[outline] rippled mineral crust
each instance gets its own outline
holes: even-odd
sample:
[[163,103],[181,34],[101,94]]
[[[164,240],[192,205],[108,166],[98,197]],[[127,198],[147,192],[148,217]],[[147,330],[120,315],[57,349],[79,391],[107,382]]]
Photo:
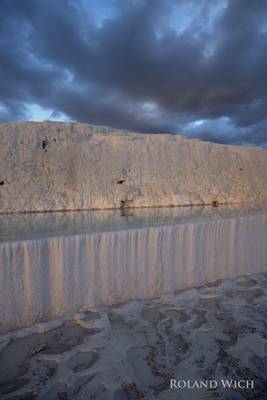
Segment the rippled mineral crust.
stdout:
[[217,144],[183,137],[178,135],[160,134],[139,134],[83,124],[51,122],[22,122],[0,124],[0,213],[11,212],[94,209],[161,206],[250,202],[267,202],[267,150],[263,149]]

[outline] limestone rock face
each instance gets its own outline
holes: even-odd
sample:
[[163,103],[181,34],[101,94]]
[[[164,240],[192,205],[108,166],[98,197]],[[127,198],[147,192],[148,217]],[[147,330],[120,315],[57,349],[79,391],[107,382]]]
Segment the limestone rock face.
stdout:
[[36,123],[32,122],[0,124],[0,212],[12,212],[66,210],[164,206],[174,206],[181,205],[267,201],[267,149],[253,148],[216,144],[169,134],[138,134],[82,124],[51,122]]

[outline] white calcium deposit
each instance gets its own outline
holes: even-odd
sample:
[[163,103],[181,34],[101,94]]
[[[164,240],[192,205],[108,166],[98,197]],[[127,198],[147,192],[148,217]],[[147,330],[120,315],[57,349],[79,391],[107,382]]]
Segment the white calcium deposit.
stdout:
[[28,122],[0,124],[0,212],[10,212],[95,209],[162,206],[200,204],[267,201],[267,150],[259,148],[250,148],[217,144],[189,139],[178,135],[158,134],[142,134],[125,132],[82,124],[47,122],[38,123]]
[[165,293],[200,285],[204,283],[251,273],[266,271],[267,248],[266,244],[267,230],[267,212],[261,212],[239,216],[208,218],[174,224],[100,232],[82,233],[0,242],[0,307],[1,313],[0,332],[67,315],[72,315],[80,309],[87,309],[99,305],[116,304],[134,299],[153,298]]

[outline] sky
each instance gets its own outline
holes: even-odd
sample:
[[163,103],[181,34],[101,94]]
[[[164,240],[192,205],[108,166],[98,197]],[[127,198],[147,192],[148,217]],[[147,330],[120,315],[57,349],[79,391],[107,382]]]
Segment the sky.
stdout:
[[267,148],[267,0],[33,0],[0,0],[0,121],[40,120],[52,120],[82,122],[147,133],[175,133],[221,143],[263,146]]

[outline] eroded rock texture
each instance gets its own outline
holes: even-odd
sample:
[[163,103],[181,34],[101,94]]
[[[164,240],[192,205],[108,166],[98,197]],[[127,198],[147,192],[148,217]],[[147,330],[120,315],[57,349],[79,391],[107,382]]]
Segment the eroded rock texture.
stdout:
[[223,145],[188,139],[182,136],[162,134],[158,135],[123,132],[84,124],[74,124],[53,122],[27,123],[0,124],[0,212],[93,209],[180,205],[191,204],[208,204],[263,201],[267,201],[267,153],[266,149]]

